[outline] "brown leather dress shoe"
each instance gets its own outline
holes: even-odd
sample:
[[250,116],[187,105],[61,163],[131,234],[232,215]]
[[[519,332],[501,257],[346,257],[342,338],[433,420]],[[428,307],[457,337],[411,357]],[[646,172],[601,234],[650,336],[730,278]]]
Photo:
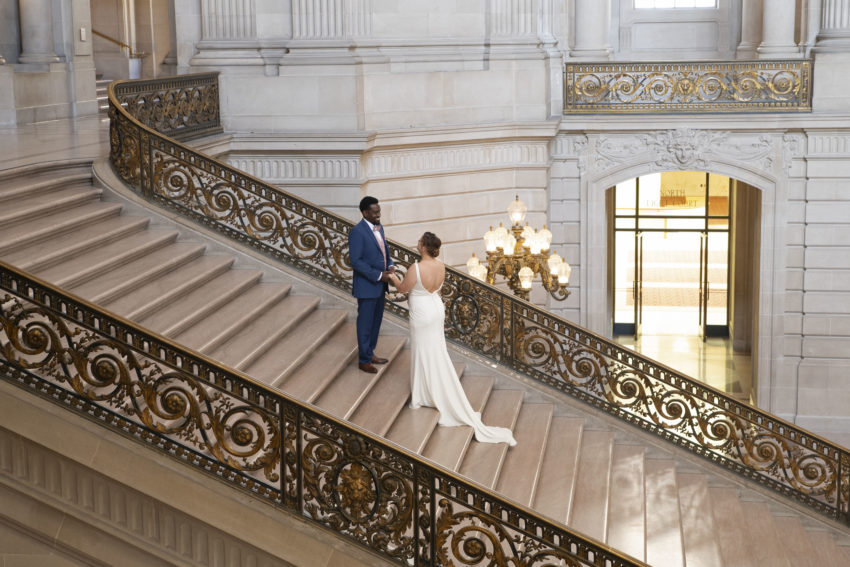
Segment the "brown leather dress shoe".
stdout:
[[386,364],[388,361],[388,359],[379,357],[375,355],[374,354],[371,360],[371,363],[376,364]]
[[370,363],[359,363],[358,366],[360,370],[369,373],[373,373],[373,374],[378,372],[378,369]]

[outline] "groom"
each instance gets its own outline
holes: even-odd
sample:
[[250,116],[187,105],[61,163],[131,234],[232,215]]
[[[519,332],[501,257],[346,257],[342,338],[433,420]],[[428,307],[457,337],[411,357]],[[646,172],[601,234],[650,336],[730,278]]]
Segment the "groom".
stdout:
[[394,270],[380,221],[381,208],[376,197],[365,196],[361,201],[359,206],[363,219],[352,228],[349,234],[349,254],[353,272],[353,295],[358,300],[358,312],[356,322],[358,346],[359,370],[369,373],[378,373],[375,364],[385,364],[388,360],[375,356],[374,352],[383,316],[385,297],[388,288],[389,276]]

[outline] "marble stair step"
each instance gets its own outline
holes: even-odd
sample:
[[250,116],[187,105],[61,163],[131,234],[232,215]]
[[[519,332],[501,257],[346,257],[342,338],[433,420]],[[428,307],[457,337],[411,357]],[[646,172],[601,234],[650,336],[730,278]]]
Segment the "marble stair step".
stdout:
[[[316,303],[305,304],[305,308],[310,305],[312,310],[298,317],[292,317],[293,321],[287,324],[286,334],[278,332],[279,339],[249,364],[244,365],[245,372],[269,384],[273,384],[280,376],[289,372],[314,356],[315,351],[344,325],[348,314],[345,310],[337,309],[318,310],[319,298],[315,297]],[[303,296],[288,297],[288,301],[296,300],[301,301]]]
[[150,219],[143,217],[128,217],[116,215],[93,224],[83,225],[72,231],[58,233],[51,238],[40,239],[30,244],[21,246],[5,255],[5,259],[23,269],[30,271],[43,270],[62,261],[66,258],[90,249],[146,229]]
[[[163,335],[168,336],[181,332],[244,294],[251,294],[252,288],[257,287],[263,275],[262,270],[231,269],[189,291],[166,309],[162,309],[138,316],[138,323]],[[263,289],[271,290],[281,286],[267,284]]]
[[[322,337],[326,326],[330,327],[341,316],[336,310],[318,311],[320,298],[313,296],[288,296],[249,322],[227,341],[213,348],[204,350],[205,354],[215,359],[225,361],[229,366],[250,373],[248,367],[264,354],[283,337],[292,331],[296,332],[287,343],[285,351],[275,350],[275,354],[279,354],[278,364],[284,364],[288,359],[304,355],[304,349],[314,344],[318,337]],[[261,375],[254,376],[263,379]]]
[[832,534],[828,531],[810,530],[808,536],[815,551],[815,559],[813,563],[819,565],[841,567],[848,565],[845,553],[839,549]]
[[[474,435],[473,429],[469,426],[447,427],[438,425],[431,433],[424,450],[421,454],[425,457],[439,464],[444,467],[454,471],[460,467],[461,461]],[[473,392],[478,395],[474,397],[467,391],[467,398],[473,410],[477,412],[482,412],[489,398],[493,392],[492,388],[485,391]],[[414,411],[427,408],[420,408]]]
[[[807,565],[816,557],[816,552],[812,542],[809,538],[809,534],[798,517],[794,516],[774,516],[774,523],[777,530],[781,535],[782,545],[789,563],[794,566]],[[745,536],[748,554],[753,555],[753,550],[750,550],[750,538]],[[751,565],[759,565],[753,559]],[[740,501],[737,506],[741,508]]]
[[160,248],[156,248],[141,256],[120,265],[112,267],[78,285],[67,286],[76,294],[89,299],[94,303],[105,304],[135,291],[184,264],[189,263],[204,256],[205,245],[197,243],[184,243],[174,242]]
[[[781,534],[777,530],[771,513],[767,505],[763,502],[743,501],[741,505],[743,510],[744,523],[748,526],[750,541],[749,545],[758,565],[769,565],[773,567],[793,567],[784,551]],[[826,565],[822,563],[815,564]]]
[[613,445],[613,433],[609,431],[593,431],[585,430],[582,438],[575,486],[574,501],[567,526],[601,541],[605,540]]
[[750,548],[749,529],[742,521],[743,513],[737,489],[730,487],[710,487],[711,509],[718,542],[723,565],[727,565],[739,567],[760,567],[752,555]]
[[[423,407],[415,409],[404,406],[386,434],[386,438],[416,453],[422,453],[434,432],[439,420],[439,412],[434,408]],[[473,408],[479,412],[492,389],[495,379],[491,376],[471,376],[467,375],[461,377],[461,384]],[[437,428],[441,430],[450,431],[460,428]]]
[[[387,432],[410,399],[410,382],[411,378],[410,361],[411,354],[408,348],[402,351],[397,359],[367,396],[350,419],[354,423],[383,437]],[[455,373],[462,378],[465,365],[461,363],[454,363]]]
[[44,270],[35,271],[36,275],[61,287],[74,288],[114,268],[125,264],[167,246],[175,241],[178,235],[177,231],[165,230],[147,230],[142,232],[132,234],[100,247],[67,258],[63,261]]
[[357,356],[356,326],[354,322],[349,321],[344,323],[312,352],[310,357],[300,365],[288,364],[284,367],[277,369],[277,378],[273,379],[271,384],[298,399],[307,402],[312,403],[336,377]]
[[284,284],[260,284],[250,288],[243,294],[224,304],[190,326],[178,325],[178,329],[167,333],[172,339],[202,353],[205,349],[212,349],[226,341],[234,334],[285,298],[289,293],[291,286]]
[[231,256],[220,256],[204,255],[189,261],[181,262],[165,274],[111,301],[104,300],[100,303],[111,311],[133,320],[138,321],[148,314],[161,309],[168,309],[184,301],[190,291],[230,270],[235,258]]
[[55,171],[25,175],[0,180],[0,206],[4,206],[5,202],[27,199],[37,194],[51,191],[69,185],[91,185],[92,177],[91,167],[88,171],[82,170],[59,173]]
[[640,445],[615,444],[613,448],[606,544],[644,562],[646,553],[646,529],[645,458],[646,448]]
[[527,403],[523,404],[513,430],[517,445],[508,450],[496,484],[496,491],[508,498],[526,506],[531,506],[535,498],[547,444],[553,433],[551,427],[555,407],[551,404]]
[[546,447],[533,508],[541,514],[559,523],[566,523],[574,493],[574,488],[584,424],[584,419],[566,416],[554,416],[551,431]]
[[375,355],[390,359],[388,364],[378,366],[378,373],[372,374],[360,371],[357,364],[356,358],[344,368],[315,401],[315,404],[339,418],[348,420],[373,387],[394,364],[406,341],[406,337],[400,336],[385,336],[381,335]]
[[[462,459],[459,473],[488,488],[493,488],[497,481],[506,457],[509,447],[507,443],[482,443],[472,439]],[[487,425],[505,427],[514,430],[523,402],[525,392],[521,390],[493,390],[482,413],[482,421]]]
[[93,188],[89,183],[88,185],[71,186],[22,199],[5,203],[0,208],[0,224],[27,221],[52,213],[58,209],[73,207],[85,203],[99,200],[102,194],[102,190]]
[[66,209],[23,222],[4,224],[0,223],[0,254],[15,251],[19,246],[31,244],[47,239],[77,231],[86,226],[97,223],[112,217],[118,218],[123,207],[119,204],[95,201],[78,206]]
[[646,521],[646,562],[654,567],[683,567],[685,564],[678,497],[678,484],[675,463],[668,459],[645,459]]
[[701,474],[679,473],[678,478],[680,513],[685,554],[685,563],[689,566],[710,566],[722,564],[720,550],[716,537],[716,530],[713,519],[711,507],[712,503],[708,485],[705,475]]

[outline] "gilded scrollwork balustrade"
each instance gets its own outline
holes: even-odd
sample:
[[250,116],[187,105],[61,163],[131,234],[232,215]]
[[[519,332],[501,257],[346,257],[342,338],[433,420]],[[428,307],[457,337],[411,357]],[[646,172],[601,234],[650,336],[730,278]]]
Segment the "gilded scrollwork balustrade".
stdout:
[[811,112],[811,60],[760,60],[755,61],[644,62],[566,63],[564,75],[564,113],[677,113],[726,112]]
[[[446,335],[457,344],[606,411],[840,521],[850,524],[850,454],[843,448],[681,374],[458,271],[449,269],[441,292],[446,305]],[[111,160],[116,172],[132,187],[151,200],[175,210],[238,241],[255,248],[339,289],[349,291],[351,270],[346,250],[348,233],[352,223],[151,130],[128,115],[133,106],[123,108],[113,89],[110,94]],[[418,256],[414,251],[390,242],[390,250],[398,270],[403,273]],[[402,298],[396,298],[390,309],[405,317]],[[367,479],[361,469],[350,468],[347,475]],[[376,469],[368,473],[374,479],[392,473]],[[351,510],[352,519],[362,512]]]
[[431,566],[455,564],[530,567],[556,564],[574,566],[639,567],[645,565],[499,498],[496,494],[477,487],[377,438],[172,343],[0,262],[0,378],[30,391],[229,483],[234,487],[344,535],[404,566]]

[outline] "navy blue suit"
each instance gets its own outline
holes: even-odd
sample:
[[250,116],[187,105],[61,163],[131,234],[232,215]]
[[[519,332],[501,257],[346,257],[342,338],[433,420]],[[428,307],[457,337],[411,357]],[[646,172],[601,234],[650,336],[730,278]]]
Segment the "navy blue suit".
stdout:
[[363,364],[371,362],[377,342],[384,311],[385,296],[389,284],[379,281],[382,272],[393,265],[389,255],[389,250],[384,237],[383,227],[379,226],[381,237],[384,238],[386,258],[382,253],[375,236],[364,218],[352,228],[349,234],[349,254],[353,272],[352,294],[358,299],[358,313],[356,323],[359,362]]

